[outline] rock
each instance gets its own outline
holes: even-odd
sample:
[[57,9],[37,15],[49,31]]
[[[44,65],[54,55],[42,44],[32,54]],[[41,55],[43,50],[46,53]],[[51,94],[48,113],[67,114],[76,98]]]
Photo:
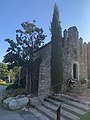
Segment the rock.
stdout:
[[44,102],[44,100],[45,96],[38,96],[39,101],[42,103]]
[[17,99],[25,97],[25,95],[17,95],[15,98]]
[[25,95],[21,95],[21,98],[25,97]]
[[25,111],[29,111],[29,109],[25,107],[23,107],[22,110]]
[[22,96],[20,95],[18,95],[14,98],[18,99]]
[[3,101],[3,105],[4,107],[8,107],[8,104],[15,98],[10,97],[8,98]]
[[19,109],[27,105],[29,101],[29,98],[27,97],[22,97],[24,98],[14,99],[10,102],[8,106],[9,106],[9,108],[14,110]]
[[34,98],[30,98],[30,105],[35,106],[42,104],[41,103],[38,97],[32,97]]
[[26,96],[28,97],[29,98],[33,95],[30,94]]

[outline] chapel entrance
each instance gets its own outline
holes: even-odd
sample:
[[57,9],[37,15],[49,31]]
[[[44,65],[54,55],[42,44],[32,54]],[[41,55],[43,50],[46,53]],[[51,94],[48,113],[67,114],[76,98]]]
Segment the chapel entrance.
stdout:
[[[33,95],[38,95],[38,91],[39,77],[39,72],[41,60],[42,59],[38,58],[33,62],[32,74],[32,78],[31,85],[32,83],[31,90],[32,94],[33,92]],[[34,66],[35,66],[35,67],[34,68]]]

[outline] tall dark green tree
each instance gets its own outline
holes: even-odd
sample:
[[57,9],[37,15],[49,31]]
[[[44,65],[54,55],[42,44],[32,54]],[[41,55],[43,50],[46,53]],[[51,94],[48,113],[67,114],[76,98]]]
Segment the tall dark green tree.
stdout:
[[55,2],[53,16],[51,26],[51,84],[54,91],[55,92],[57,92],[61,90],[62,89],[63,77],[63,69],[62,54],[62,38],[61,29],[59,15],[59,11],[56,3]]
[[5,39],[5,41],[9,43],[9,46],[7,50],[7,54],[4,57],[4,58],[3,62],[8,63],[8,64],[12,69],[15,66],[22,67],[26,69],[26,87],[29,92],[31,92],[31,80],[32,76],[31,78],[33,63],[34,51],[35,51],[40,47],[43,45],[44,40],[46,36],[44,33],[43,29],[36,26],[35,21],[35,20],[31,23],[27,22],[23,22],[22,25],[21,23],[22,29],[20,29],[16,30],[16,41],[9,39]]

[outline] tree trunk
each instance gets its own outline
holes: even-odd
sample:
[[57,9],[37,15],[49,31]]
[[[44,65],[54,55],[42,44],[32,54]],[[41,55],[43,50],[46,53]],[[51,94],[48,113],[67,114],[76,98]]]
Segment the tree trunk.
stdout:
[[26,76],[26,89],[30,94],[31,92],[31,73],[29,69],[27,67]]
[[31,87],[32,74],[33,63],[33,59],[31,58],[28,62],[27,66],[26,70],[27,68],[26,77],[26,89],[27,89],[29,93],[31,93],[31,89],[32,85]]

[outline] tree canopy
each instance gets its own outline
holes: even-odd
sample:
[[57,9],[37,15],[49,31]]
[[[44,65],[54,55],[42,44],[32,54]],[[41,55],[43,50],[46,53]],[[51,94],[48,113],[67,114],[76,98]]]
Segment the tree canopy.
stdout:
[[14,67],[13,69],[8,70],[8,65],[4,63],[0,63],[0,79],[7,82],[14,82],[15,80],[15,78],[19,71],[18,69],[20,69],[18,67]]
[[22,28],[23,29],[20,29],[16,30],[16,41],[9,39],[5,39],[5,41],[9,43],[9,46],[6,52],[8,53],[4,56],[4,58],[3,62],[8,63],[9,67],[12,68],[15,66],[23,67],[27,68],[27,77],[26,75],[27,81],[27,85],[28,85],[27,87],[31,89],[30,87],[31,85],[31,81],[30,83],[31,76],[32,66],[34,54],[33,55],[34,51],[35,51],[44,44],[44,40],[46,36],[46,35],[43,30],[43,29],[36,26],[36,24],[35,20],[31,23],[27,22],[29,21],[25,22],[24,22],[21,24]]
[[33,52],[43,45],[44,41],[44,40],[46,36],[43,32],[43,29],[41,28],[36,27],[35,22],[35,20],[33,23],[25,22],[24,21],[21,25],[23,29],[23,30],[20,29],[16,30],[16,41],[10,39],[10,38],[4,40],[9,43],[9,46],[6,52],[8,53],[4,56],[4,58],[3,62],[8,63],[9,63],[10,66],[13,67],[17,65],[21,66],[26,65],[28,64],[28,60],[29,62],[30,60],[33,56]]

